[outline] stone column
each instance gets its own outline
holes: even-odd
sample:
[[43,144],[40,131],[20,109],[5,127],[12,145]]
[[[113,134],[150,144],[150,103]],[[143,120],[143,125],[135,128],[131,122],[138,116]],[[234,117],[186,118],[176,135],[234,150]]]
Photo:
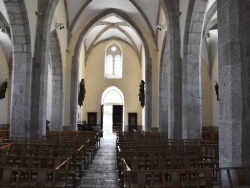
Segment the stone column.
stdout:
[[[182,68],[180,56],[180,41],[179,12],[179,2],[170,0],[161,0],[160,2],[162,5],[164,12],[166,16],[168,32],[167,30],[167,44],[164,49],[164,57],[163,62],[161,66],[161,79],[164,79],[164,83],[161,84],[161,88],[164,92],[161,92],[161,101],[165,100],[164,104],[160,104],[162,111],[160,111],[160,117],[164,116],[163,112],[166,112],[164,119],[168,121],[164,123],[164,130],[168,130],[168,137],[172,139],[177,139],[181,138],[182,120],[181,116],[182,106],[182,76],[181,72]],[[159,127],[163,127],[160,124]]]
[[250,129],[250,109],[249,105],[250,97],[250,50],[249,52],[250,46],[250,1],[242,0],[221,0],[217,2],[218,6],[218,19],[219,69],[219,129],[219,146],[220,166],[243,166],[250,165],[250,135],[249,137]]
[[78,90],[79,84],[79,78],[78,80],[79,74],[79,66],[78,59],[74,56],[72,57],[71,74],[71,84],[70,101],[70,130],[76,130],[77,124],[77,117],[78,99],[78,94],[79,88]]
[[44,13],[40,16],[38,16],[37,23],[35,46],[33,62],[32,75],[32,86],[31,109],[31,120],[29,130],[29,136],[33,138],[38,138],[46,135],[46,124],[47,102],[47,96],[48,74],[48,66],[49,48],[50,34],[51,24],[54,13],[54,11],[59,0],[50,0],[46,1],[38,1],[38,11]]
[[182,135],[182,119],[181,115],[182,109],[182,68],[180,56],[180,39],[179,18],[180,17],[176,16],[172,18],[172,28],[170,29],[168,37],[170,40],[167,46],[168,51],[170,52],[168,62],[168,68],[167,72],[168,78],[167,77],[168,87],[168,138],[173,139],[181,139]]
[[202,27],[204,16],[205,11],[207,3],[207,0],[190,0],[186,20],[185,30],[184,37],[183,56],[183,60],[182,71],[183,69],[182,80],[183,81],[182,88],[183,93],[182,116],[183,123],[182,130],[182,137],[186,139],[197,139],[201,138],[201,131],[202,127],[201,122],[201,95],[200,58],[200,49],[202,38]]
[[150,131],[152,126],[152,62],[151,58],[146,58],[146,63],[145,86],[145,119],[145,130],[143,131]]
[[[168,63],[166,63],[168,58],[169,58],[169,54],[167,50],[162,50],[162,55],[161,53],[162,58],[160,66],[160,78],[159,85],[160,83],[159,92],[159,132],[168,132],[168,80],[168,76],[167,72],[168,68]],[[164,37],[164,44],[165,44],[167,40],[166,39],[167,37]],[[164,45],[163,45],[164,47],[166,46]],[[166,36],[166,34],[164,35]]]
[[52,63],[52,91],[52,100],[51,108],[52,106],[50,129],[52,131],[62,131],[63,117],[63,73],[61,54],[61,49],[56,29],[55,31],[51,33],[50,40],[50,55]]
[[30,33],[28,19],[24,1],[14,1],[4,0],[4,1],[8,14],[10,20],[13,51],[12,83],[8,85],[12,86],[11,100],[10,131],[11,137],[28,137],[29,133],[28,131],[30,123],[31,91],[31,81],[32,63],[31,50],[30,37]]

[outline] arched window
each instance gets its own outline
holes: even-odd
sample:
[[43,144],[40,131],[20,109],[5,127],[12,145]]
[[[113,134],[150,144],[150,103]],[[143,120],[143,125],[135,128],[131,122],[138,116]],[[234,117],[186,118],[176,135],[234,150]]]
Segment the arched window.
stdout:
[[113,79],[122,78],[122,56],[121,49],[118,45],[113,43],[114,44],[109,45],[107,49],[106,48],[105,63],[105,73],[104,77],[107,78]]

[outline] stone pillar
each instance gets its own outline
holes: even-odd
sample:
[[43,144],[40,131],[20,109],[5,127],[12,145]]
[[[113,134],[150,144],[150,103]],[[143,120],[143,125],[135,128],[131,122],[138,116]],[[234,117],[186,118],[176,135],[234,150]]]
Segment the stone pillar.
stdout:
[[183,93],[182,116],[183,123],[182,130],[182,137],[185,139],[197,139],[201,138],[201,131],[202,127],[201,122],[201,113],[202,115],[201,106],[201,88],[200,65],[200,49],[202,38],[202,28],[205,10],[207,4],[207,0],[190,0],[186,20],[185,30],[184,37],[183,56],[183,60],[182,71],[183,71],[182,78],[182,89]]
[[220,146],[219,154],[220,158],[219,162],[221,167],[226,166],[243,166],[250,165],[250,151],[249,147],[250,143],[250,109],[249,105],[250,97],[250,50],[249,52],[250,46],[250,1],[242,0],[221,0],[217,2],[218,8],[218,19],[219,69],[219,78],[218,82],[219,88],[219,148]]
[[76,130],[77,126],[77,117],[78,99],[78,94],[79,88],[78,90],[79,84],[79,78],[78,80],[79,74],[79,66],[78,59],[74,56],[72,57],[71,74],[71,84],[70,101],[70,130]]
[[181,139],[182,135],[182,113],[181,115],[182,109],[182,68],[180,56],[180,40],[179,35],[180,37],[179,22],[179,17],[177,16],[171,19],[173,19],[172,27],[170,30],[169,35],[170,41],[167,46],[168,49],[173,49],[168,51],[170,52],[169,56],[170,56],[168,63],[168,97],[168,137],[171,139]]
[[29,130],[29,136],[33,138],[39,138],[46,135],[46,124],[47,102],[47,96],[48,74],[48,66],[49,48],[50,34],[51,24],[54,13],[54,11],[59,0],[49,0],[45,2],[43,1],[38,1],[38,11],[44,13],[40,16],[38,16],[37,23],[35,46],[33,62],[32,77],[32,94],[31,101],[32,99],[31,106],[31,120]]
[[[160,66],[161,72],[161,82],[165,82],[161,84],[161,89],[165,92],[161,92],[161,97],[162,103],[164,99],[164,104],[159,104],[163,110],[160,113],[161,122],[164,115],[163,112],[166,113],[164,119],[168,121],[164,123],[164,130],[168,130],[168,137],[172,139],[176,139],[181,138],[182,120],[181,116],[182,108],[182,71],[181,73],[182,68],[180,56],[180,39],[179,16],[179,2],[170,0],[161,0],[160,2],[163,8],[164,12],[166,16],[168,32],[167,30],[167,38],[168,42],[164,49],[164,58],[161,67]],[[160,124],[159,127],[163,127]]]
[[62,131],[63,115],[63,87],[63,75],[61,54],[61,50],[59,41],[58,36],[56,30],[52,33],[51,32],[50,41],[50,55],[52,63],[52,105],[52,110],[50,128],[51,131]]
[[[159,132],[168,132],[168,80],[168,72],[167,74],[168,66],[167,59],[169,58],[169,54],[167,50],[164,50],[162,56],[162,58],[160,68],[160,79],[159,84],[160,82],[159,93]],[[166,36],[165,38],[167,38]]]
[[146,64],[145,85],[145,118],[145,130],[143,131],[150,131],[152,126],[152,62],[151,58],[146,58]]
[[4,0],[5,5],[7,10],[10,21],[13,50],[12,82],[11,84],[12,88],[11,99],[10,132],[11,137],[29,137],[28,131],[30,123],[31,91],[31,87],[32,59],[31,54],[30,33],[28,19],[24,1],[14,1]]

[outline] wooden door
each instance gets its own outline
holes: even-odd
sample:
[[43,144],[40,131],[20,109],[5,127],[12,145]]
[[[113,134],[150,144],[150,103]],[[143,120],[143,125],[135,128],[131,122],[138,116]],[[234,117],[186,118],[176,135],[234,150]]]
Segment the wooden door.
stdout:
[[97,124],[97,112],[88,112],[88,124],[91,128],[91,126],[96,126]]
[[129,131],[131,131],[136,130],[137,132],[137,113],[128,113],[128,127]]
[[113,133],[117,132],[121,132],[122,131],[123,121],[123,105],[113,105]]

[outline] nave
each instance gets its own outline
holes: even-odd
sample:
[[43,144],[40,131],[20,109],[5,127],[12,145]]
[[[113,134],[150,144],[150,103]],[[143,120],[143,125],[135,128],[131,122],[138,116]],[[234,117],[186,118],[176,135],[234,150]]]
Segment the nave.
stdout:
[[104,136],[104,140],[102,137],[101,140],[101,144],[100,148],[96,154],[94,159],[88,170],[86,171],[86,175],[82,178],[81,183],[78,187],[79,188],[116,188],[120,187],[118,182],[118,178],[116,170],[116,136]]
[[91,131],[78,131],[48,132],[46,138],[42,139],[12,138],[8,136],[8,130],[4,131],[0,131],[0,142],[0,187],[7,187],[68,188],[76,187],[79,188],[114,188],[118,187],[129,188],[147,188],[208,187],[250,187],[250,166],[237,166],[219,167],[219,161],[218,149],[219,149],[217,133],[213,131],[205,131],[203,135],[203,139],[168,139],[167,134],[162,132],[116,132],[117,136],[105,136],[101,139],[99,132]]

